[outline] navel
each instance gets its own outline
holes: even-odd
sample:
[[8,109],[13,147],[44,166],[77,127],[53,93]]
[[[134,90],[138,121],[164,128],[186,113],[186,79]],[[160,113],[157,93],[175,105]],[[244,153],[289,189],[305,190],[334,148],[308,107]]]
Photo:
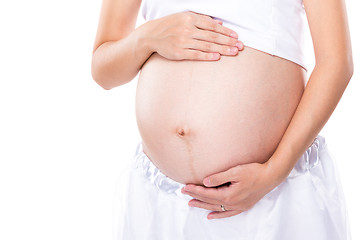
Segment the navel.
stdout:
[[189,127],[185,125],[181,125],[176,128],[176,133],[178,137],[182,139],[182,140],[186,146],[188,157],[188,162],[190,169],[190,174],[193,179],[199,179],[194,165],[195,163],[194,164],[193,148],[192,150],[193,145],[192,140],[193,142],[194,133],[192,132],[191,131]]
[[188,136],[189,134],[189,129],[187,127],[183,126],[182,127],[178,127],[176,130],[177,135],[180,137]]

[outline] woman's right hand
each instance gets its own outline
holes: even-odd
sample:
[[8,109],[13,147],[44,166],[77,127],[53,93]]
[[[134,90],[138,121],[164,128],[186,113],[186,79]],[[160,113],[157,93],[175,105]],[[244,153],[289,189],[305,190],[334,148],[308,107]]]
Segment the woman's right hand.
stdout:
[[[186,59],[193,60],[217,60],[220,58],[220,54],[233,56],[237,54],[239,50],[243,50],[244,46],[242,42],[237,39],[238,37],[235,31],[223,26],[222,25],[221,21],[211,18],[210,16],[197,13],[190,11],[185,12],[180,12],[156,19],[147,22],[146,38],[151,42],[153,50],[165,58],[172,60],[182,60]],[[234,33],[236,34],[233,36],[229,34]],[[230,52],[232,48],[234,52]]]

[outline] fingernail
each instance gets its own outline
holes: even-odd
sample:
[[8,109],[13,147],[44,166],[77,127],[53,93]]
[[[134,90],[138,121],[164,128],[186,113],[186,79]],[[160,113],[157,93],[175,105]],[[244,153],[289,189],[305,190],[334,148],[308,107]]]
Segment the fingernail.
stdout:
[[230,36],[236,38],[238,38],[238,36],[236,32],[231,32]]
[[214,53],[213,52],[212,59],[214,59],[214,60],[219,58],[219,54],[218,53]]
[[243,46],[244,45],[240,42],[237,42],[236,45],[238,48],[242,48]]
[[210,185],[210,178],[207,178],[205,181],[206,185]]
[[239,49],[235,47],[231,47],[231,53],[236,53],[240,50]]

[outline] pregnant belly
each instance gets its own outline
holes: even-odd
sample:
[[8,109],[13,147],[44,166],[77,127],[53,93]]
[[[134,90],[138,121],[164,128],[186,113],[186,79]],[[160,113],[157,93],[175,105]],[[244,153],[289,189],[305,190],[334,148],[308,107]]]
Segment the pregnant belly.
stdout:
[[155,52],[144,64],[139,75],[136,93],[136,120],[143,143],[143,151],[149,158],[165,175],[174,180],[185,184],[190,183],[203,185],[202,181],[207,176],[240,164],[255,162],[261,163],[266,162],[276,149],[295,111],[304,90],[306,73],[302,67],[290,61],[251,48],[247,47],[236,56],[223,56],[217,61],[194,61],[188,60],[176,61],[168,60]]

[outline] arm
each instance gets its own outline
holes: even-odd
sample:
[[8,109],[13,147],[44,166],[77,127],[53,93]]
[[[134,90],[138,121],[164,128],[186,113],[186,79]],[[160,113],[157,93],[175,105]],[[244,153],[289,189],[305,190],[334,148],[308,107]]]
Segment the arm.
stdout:
[[[221,54],[226,55],[235,55],[227,51],[231,47],[237,47],[240,51],[244,48],[242,42],[238,40],[236,32],[222,25],[221,21],[215,20],[212,17],[190,11],[185,11],[173,14],[149,21],[134,30],[136,20],[141,3],[141,0],[103,0],[98,29],[93,51],[92,64],[92,77],[102,87],[107,90],[126,83],[133,79],[154,51],[165,58],[172,60],[183,60],[185,59],[194,60],[217,61]],[[234,37],[231,33],[235,33]]]
[[288,176],[299,158],[306,150],[331,116],[351,78],[353,73],[353,63],[349,29],[347,19],[346,8],[344,0],[328,0],[325,5],[323,1],[315,0],[303,0],[310,28],[314,48],[316,64],[307,84],[300,102],[294,115],[275,152],[267,163],[272,172],[278,172],[274,175],[279,182]]
[[132,80],[138,73],[144,63],[149,58],[152,53],[151,47],[144,35],[144,24],[134,30],[139,9],[141,4],[141,0],[103,0],[102,5],[97,33],[94,45],[91,66],[91,71],[93,79],[102,87],[107,90],[124,84]]
[[[350,80],[353,72],[353,64],[349,31],[344,0],[327,0],[325,5],[320,0],[303,0],[304,2],[314,46],[316,64],[307,84],[305,90],[291,121],[276,150],[267,162],[263,164],[255,163],[238,165],[227,170],[206,177],[203,181],[205,187],[192,184],[188,184],[182,189],[182,193],[187,194],[195,198],[189,201],[189,205],[214,211],[208,214],[208,218],[223,218],[233,216],[249,209],[275,187],[285,180],[300,157],[312,143],[333,112]],[[227,211],[222,212],[219,204],[225,204]],[[230,181],[230,186],[219,186]]]

